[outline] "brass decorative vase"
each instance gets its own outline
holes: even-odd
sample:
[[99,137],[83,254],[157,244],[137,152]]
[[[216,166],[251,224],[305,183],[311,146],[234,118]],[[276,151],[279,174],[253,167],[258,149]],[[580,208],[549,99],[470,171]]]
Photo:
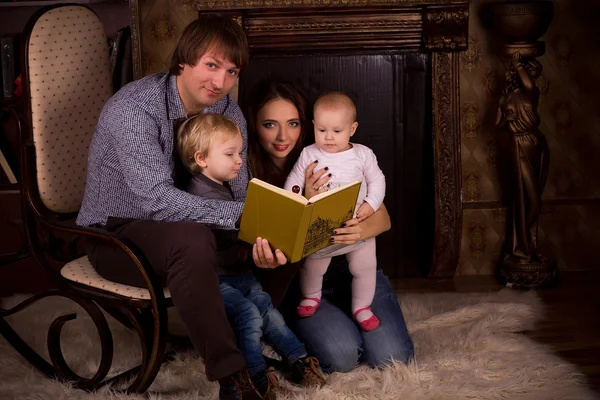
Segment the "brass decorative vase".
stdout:
[[540,118],[538,113],[539,91],[535,82],[542,72],[542,65],[536,58],[545,53],[545,43],[537,40],[547,31],[553,15],[553,1],[545,1],[502,1],[486,5],[483,14],[488,28],[499,41],[498,51],[505,62],[506,69],[504,85],[498,107],[496,126],[509,142],[507,158],[510,176],[508,189],[510,201],[507,214],[507,226],[505,247],[498,268],[499,280],[508,286],[522,288],[533,288],[556,283],[557,267],[538,251],[538,222],[542,204],[542,195],[547,178],[550,153],[544,134],[539,130]]

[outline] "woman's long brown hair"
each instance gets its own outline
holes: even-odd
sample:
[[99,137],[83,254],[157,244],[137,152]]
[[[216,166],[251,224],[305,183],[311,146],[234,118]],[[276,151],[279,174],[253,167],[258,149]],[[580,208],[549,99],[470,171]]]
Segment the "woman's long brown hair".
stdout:
[[[282,187],[291,169],[298,158],[303,147],[307,132],[310,127],[310,120],[308,116],[308,100],[303,90],[290,82],[279,80],[266,80],[256,85],[246,100],[247,109],[248,135],[248,163],[253,176],[277,186]],[[299,114],[301,133],[294,147],[287,157],[287,161],[283,169],[278,168],[260,144],[256,125],[258,112],[269,102],[277,99],[285,100],[293,103]]]

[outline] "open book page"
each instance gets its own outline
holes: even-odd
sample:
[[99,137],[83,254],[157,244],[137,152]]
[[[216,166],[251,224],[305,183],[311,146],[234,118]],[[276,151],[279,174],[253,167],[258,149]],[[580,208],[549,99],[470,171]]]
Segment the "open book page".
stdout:
[[360,185],[362,181],[357,181],[338,187],[334,189],[326,191],[326,192],[318,194],[312,197],[308,200],[308,203],[314,203],[322,199],[335,194],[352,186],[357,184]]
[[342,226],[343,223],[352,219],[358,195],[360,190],[361,182],[359,181],[343,186],[331,191],[328,196],[321,196],[313,203],[312,201],[316,196],[311,199],[312,212],[308,223],[308,227],[301,256],[305,257],[313,253],[330,245],[330,239],[333,234],[333,230]]

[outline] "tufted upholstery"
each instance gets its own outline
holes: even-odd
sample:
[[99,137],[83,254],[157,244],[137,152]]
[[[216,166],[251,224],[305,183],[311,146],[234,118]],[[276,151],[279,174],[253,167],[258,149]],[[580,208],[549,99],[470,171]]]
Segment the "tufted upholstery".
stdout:
[[[70,262],[63,267],[60,272],[63,277],[69,280],[116,294],[127,298],[149,300],[150,298],[150,293],[147,289],[116,283],[105,279],[98,274],[91,265],[87,256],[85,256]],[[164,289],[164,294],[165,298],[170,298],[170,293],[168,289]]]
[[40,197],[47,208],[56,212],[77,212],[80,206],[85,186],[88,148],[102,107],[112,94],[108,47],[102,23],[90,9],[78,6],[66,6],[50,10],[38,20],[33,28],[28,47],[28,68],[30,84],[33,138],[36,149],[37,175]]

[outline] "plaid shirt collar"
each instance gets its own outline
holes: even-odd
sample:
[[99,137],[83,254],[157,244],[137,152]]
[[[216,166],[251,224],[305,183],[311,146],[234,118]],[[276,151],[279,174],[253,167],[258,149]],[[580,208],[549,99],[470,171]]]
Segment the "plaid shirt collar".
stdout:
[[184,118],[188,118],[181,100],[177,86],[177,76],[171,74],[168,76],[167,89],[166,91],[168,103],[167,108],[168,118],[171,120],[175,120]]

